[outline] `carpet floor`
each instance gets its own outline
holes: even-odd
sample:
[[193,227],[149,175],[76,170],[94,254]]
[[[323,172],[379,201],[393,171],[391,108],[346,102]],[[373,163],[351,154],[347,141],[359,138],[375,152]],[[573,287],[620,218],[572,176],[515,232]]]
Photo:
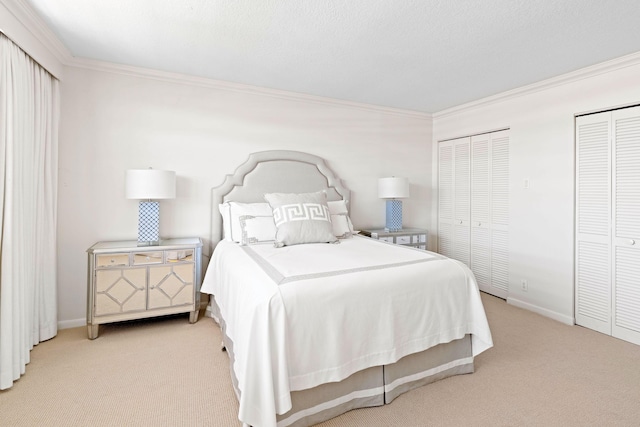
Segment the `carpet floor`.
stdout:
[[[0,392],[0,426],[241,426],[237,419],[238,404],[230,382],[228,356],[220,350],[221,331],[210,318],[201,318],[196,324],[188,324],[188,314],[101,326],[99,339],[87,340],[85,327],[61,330],[56,338],[35,346],[26,373],[10,389]],[[640,426],[640,347],[578,326],[568,326],[514,306],[484,293],[482,297],[494,339],[494,347],[475,358],[475,373],[448,378],[402,395],[391,404],[380,407],[355,410],[320,424],[324,427],[443,426]]]

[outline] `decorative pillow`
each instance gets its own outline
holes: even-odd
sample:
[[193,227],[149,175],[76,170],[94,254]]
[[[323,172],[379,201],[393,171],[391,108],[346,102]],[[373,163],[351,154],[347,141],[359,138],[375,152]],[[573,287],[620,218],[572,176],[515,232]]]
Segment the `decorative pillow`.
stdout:
[[261,217],[246,215],[244,215],[239,218],[242,234],[241,245],[248,245],[275,241],[276,229],[273,216],[259,216]]
[[274,246],[279,247],[290,245],[309,243],[317,243],[338,242],[333,232],[330,213],[324,191],[313,193],[292,194],[286,193],[275,193],[265,194],[265,198],[269,203],[273,211],[274,224],[277,230]]
[[223,218],[223,224],[224,240],[233,241],[239,243],[242,241],[242,231],[240,223],[240,216],[246,216],[265,217],[272,216],[272,209],[268,203],[250,203],[226,202],[219,205],[219,210]]
[[343,239],[351,237],[353,233],[353,231],[350,220],[347,214],[342,213],[340,214],[332,214],[331,219],[333,234],[339,239]]
[[354,233],[353,225],[348,215],[347,205],[345,200],[341,200],[339,201],[330,201],[327,203],[331,214],[331,221],[334,235],[340,239],[351,237]]

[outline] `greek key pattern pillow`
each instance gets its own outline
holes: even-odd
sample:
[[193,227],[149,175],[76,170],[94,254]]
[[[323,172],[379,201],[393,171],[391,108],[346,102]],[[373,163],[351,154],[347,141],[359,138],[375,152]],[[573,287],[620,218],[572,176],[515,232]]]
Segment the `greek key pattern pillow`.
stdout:
[[273,216],[276,227],[280,226],[282,224],[291,221],[304,221],[308,220],[325,221],[330,221],[330,212],[328,206],[317,203],[298,203],[292,204],[283,205],[273,209]]
[[321,243],[338,242],[333,232],[330,213],[324,192],[295,194],[285,193],[275,193],[265,194],[265,198],[273,210],[274,223],[277,229],[275,243],[276,247],[308,243]]

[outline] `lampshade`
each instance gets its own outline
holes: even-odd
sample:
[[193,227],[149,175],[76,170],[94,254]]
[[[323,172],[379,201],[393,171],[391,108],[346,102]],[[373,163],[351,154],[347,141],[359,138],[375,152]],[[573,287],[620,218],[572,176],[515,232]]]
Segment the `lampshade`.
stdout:
[[409,182],[408,178],[400,177],[388,177],[386,178],[380,178],[378,181],[378,197],[385,199],[390,199],[409,198]]
[[125,196],[129,199],[170,199],[175,198],[176,192],[176,175],[174,171],[169,171],[149,169],[144,169],[140,170],[126,170]]

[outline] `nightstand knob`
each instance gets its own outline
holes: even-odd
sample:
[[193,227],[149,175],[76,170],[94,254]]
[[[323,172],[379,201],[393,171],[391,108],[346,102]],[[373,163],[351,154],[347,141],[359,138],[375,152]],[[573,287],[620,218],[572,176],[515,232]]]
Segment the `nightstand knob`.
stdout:
[[463,221],[461,220],[460,219],[459,224],[463,224]]
[[482,225],[481,222],[478,222],[478,226],[481,226]]
[[147,255],[146,260],[149,260],[151,258],[148,256]]
[[110,261],[111,263],[115,263],[115,259],[111,259]]
[[635,240],[632,239],[629,241],[630,245],[635,245]]

